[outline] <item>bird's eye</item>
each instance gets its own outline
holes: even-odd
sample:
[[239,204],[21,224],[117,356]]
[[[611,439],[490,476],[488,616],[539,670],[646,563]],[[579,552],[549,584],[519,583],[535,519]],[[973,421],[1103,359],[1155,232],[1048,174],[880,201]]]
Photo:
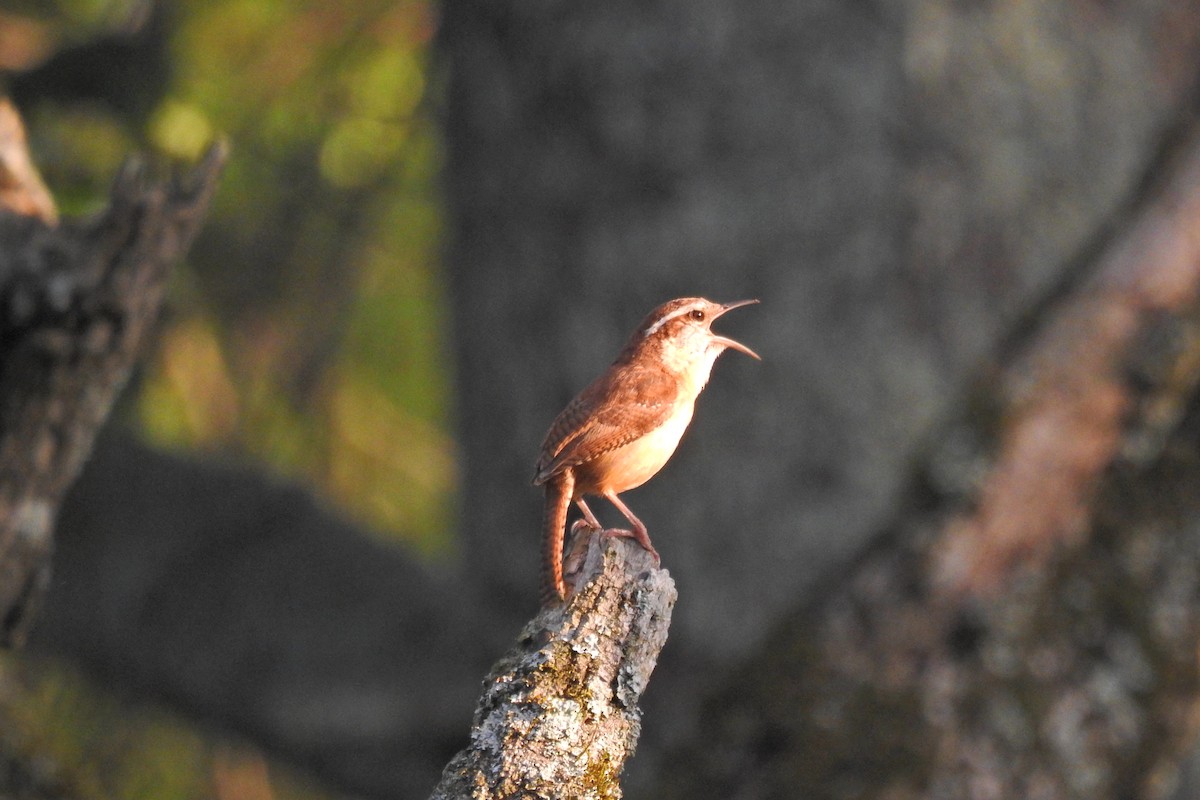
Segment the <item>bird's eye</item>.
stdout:
[[696,321],[700,322],[704,321],[705,317],[705,312],[699,309],[694,309],[689,313],[690,318]]

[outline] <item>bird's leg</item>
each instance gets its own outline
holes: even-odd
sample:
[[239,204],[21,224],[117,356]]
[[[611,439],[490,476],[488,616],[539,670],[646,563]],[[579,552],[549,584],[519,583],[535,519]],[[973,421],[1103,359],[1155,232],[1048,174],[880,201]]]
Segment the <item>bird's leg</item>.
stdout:
[[577,521],[573,527],[584,524],[596,530],[600,531],[604,530],[603,526],[596,517],[587,505],[581,496],[575,500],[577,506],[584,515],[584,519]]
[[[587,536],[580,536],[589,530],[602,531],[604,527],[581,497],[574,502],[583,513],[583,518],[571,523],[571,527],[564,551],[571,555],[576,555],[581,542],[587,541]],[[576,565],[576,572],[579,565]]]
[[656,550],[651,544],[646,527],[620,499],[616,493],[610,490],[605,490],[602,495],[607,499],[626,517],[633,527],[632,531],[621,529],[610,529],[604,530],[604,535],[633,538],[653,557],[656,564],[660,563],[660,557]]

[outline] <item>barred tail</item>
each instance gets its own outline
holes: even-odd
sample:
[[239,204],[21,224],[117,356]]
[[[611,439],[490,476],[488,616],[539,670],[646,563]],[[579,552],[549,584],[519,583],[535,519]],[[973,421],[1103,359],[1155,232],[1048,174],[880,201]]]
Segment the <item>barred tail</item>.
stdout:
[[565,601],[566,590],[563,578],[563,545],[567,516],[574,489],[575,481],[573,470],[569,468],[546,482],[543,530],[543,562],[541,596],[543,605]]

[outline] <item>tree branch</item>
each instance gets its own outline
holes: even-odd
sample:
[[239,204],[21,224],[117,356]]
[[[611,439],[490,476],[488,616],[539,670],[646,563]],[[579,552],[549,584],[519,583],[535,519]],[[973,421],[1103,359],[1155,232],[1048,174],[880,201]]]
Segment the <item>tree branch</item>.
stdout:
[[451,760],[431,800],[502,798],[620,798],[618,778],[641,733],[639,703],[666,637],[677,592],[667,572],[652,567],[650,556],[632,541],[592,536],[586,538],[578,588],[566,607],[544,608],[523,632],[516,646],[492,668],[476,711],[469,746]]
[[[934,582],[944,591],[985,595],[1008,582],[1015,567],[1042,559],[1055,548],[1077,542],[1088,526],[1098,479],[1123,453],[1149,459],[1179,418],[1200,377],[1192,347],[1191,320],[1200,301],[1200,125],[1196,125],[1190,140],[1165,171],[1170,178],[1097,262],[1091,279],[1057,310],[1025,351],[1018,355],[994,384],[992,405],[1002,414],[999,448],[982,479],[974,507],[951,522],[935,550],[939,553]],[[1163,341],[1164,325],[1176,328],[1175,335]]]
[[0,105],[0,138],[4,213],[0,213],[0,641],[8,645],[22,640],[32,604],[41,596],[46,581],[54,520],[63,495],[92,447],[92,442],[158,318],[170,265],[182,256],[200,224],[224,160],[224,149],[215,146],[187,180],[152,183],[137,160],[127,163],[113,185],[108,208],[93,219],[56,224],[53,208],[24,150],[25,138],[15,111]]

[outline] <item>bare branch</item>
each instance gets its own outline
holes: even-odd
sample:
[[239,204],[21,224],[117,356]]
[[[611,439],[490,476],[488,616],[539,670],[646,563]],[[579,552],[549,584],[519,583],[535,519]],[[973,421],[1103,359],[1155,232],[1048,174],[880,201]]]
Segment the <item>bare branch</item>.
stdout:
[[470,745],[452,759],[432,797],[437,800],[521,797],[530,798],[620,798],[618,778],[641,733],[639,703],[666,637],[677,592],[667,572],[652,567],[650,556],[632,541],[589,536],[578,589],[566,607],[546,608],[525,628],[515,648],[492,668],[476,711]]
[[4,206],[23,213],[0,213],[0,640],[9,643],[22,639],[30,604],[41,594],[48,568],[53,522],[64,491],[74,479],[158,317],[169,267],[183,254],[200,224],[225,157],[224,148],[216,145],[187,180],[151,181],[138,161],[129,162],[113,184],[109,207],[93,219],[53,224],[54,211],[23,149],[24,137],[12,107],[0,106],[0,143],[3,147]]

